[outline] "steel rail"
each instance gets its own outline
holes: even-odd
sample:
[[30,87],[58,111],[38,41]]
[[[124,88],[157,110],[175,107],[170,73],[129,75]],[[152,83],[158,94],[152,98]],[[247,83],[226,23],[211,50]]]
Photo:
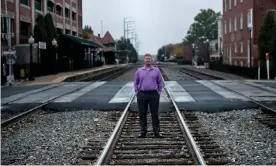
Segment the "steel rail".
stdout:
[[116,141],[125,123],[127,117],[129,113],[129,111],[128,110],[131,104],[132,103],[135,96],[135,92],[133,91],[132,90],[132,94],[130,99],[129,100],[127,105],[124,110],[122,115],[119,120],[114,129],[111,136],[110,137],[99,158],[97,161],[96,165],[101,165],[106,163],[112,152],[112,150],[116,143]]
[[[90,85],[91,83],[92,82],[88,82],[88,83],[77,88],[75,90],[69,91],[64,94],[62,94],[51,99],[35,107],[23,112],[8,119],[1,122],[1,126],[2,128],[5,127],[9,126],[12,123],[22,118],[23,118],[29,114],[33,113],[37,110],[46,105],[52,102],[58,98],[62,97],[71,93],[73,93],[77,91]],[[98,80],[99,81],[95,81],[94,83],[104,80],[110,77],[112,77],[118,73],[114,73],[116,74],[113,74]],[[56,88],[60,87],[58,86],[54,87]]]
[[197,161],[199,165],[203,165],[206,166],[206,164],[201,154],[199,149],[194,140],[188,127],[188,126],[184,120],[178,107],[175,101],[168,88],[166,83],[163,78],[162,76],[162,80],[164,84],[164,88],[168,94],[176,110],[176,112],[180,120],[182,126],[183,126],[185,133],[187,137],[190,142],[190,144],[194,153],[195,154],[198,161]]

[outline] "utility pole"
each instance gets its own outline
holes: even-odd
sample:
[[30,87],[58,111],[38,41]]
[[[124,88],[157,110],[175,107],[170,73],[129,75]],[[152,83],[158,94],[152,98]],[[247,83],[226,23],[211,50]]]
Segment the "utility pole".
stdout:
[[11,38],[13,34],[14,35],[15,34],[11,33],[11,16],[8,15],[7,4],[7,0],[5,0],[5,11],[6,23],[7,31],[6,35],[2,34],[3,35],[7,37],[8,43],[8,51],[4,51],[3,53],[7,58],[7,64],[9,64],[9,76],[7,78],[8,82],[6,83],[11,87],[14,82],[14,77],[12,69],[12,66],[15,62],[16,57],[15,55],[15,51],[12,50]]
[[126,43],[126,47],[127,55],[126,53],[127,63],[128,61],[128,55],[129,53],[128,48],[128,44],[127,43],[129,31],[134,30],[132,29],[130,30],[128,26],[133,23],[136,23],[132,20],[128,21],[126,20],[130,18],[124,18],[124,40]]

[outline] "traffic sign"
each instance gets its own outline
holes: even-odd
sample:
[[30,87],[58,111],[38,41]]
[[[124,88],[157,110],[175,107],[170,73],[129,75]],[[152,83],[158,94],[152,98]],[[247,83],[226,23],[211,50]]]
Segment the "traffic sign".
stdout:
[[46,43],[44,42],[39,42],[39,49],[46,49]]

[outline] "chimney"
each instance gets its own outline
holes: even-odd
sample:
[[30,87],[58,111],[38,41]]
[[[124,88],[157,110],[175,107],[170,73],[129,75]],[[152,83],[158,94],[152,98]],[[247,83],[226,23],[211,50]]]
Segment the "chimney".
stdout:
[[98,34],[99,39],[100,38],[100,34]]

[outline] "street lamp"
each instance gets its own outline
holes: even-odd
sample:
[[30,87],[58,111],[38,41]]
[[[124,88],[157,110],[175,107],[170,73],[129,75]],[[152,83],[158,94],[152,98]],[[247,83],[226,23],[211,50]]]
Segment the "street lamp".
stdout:
[[32,46],[34,42],[34,39],[32,35],[31,34],[28,40],[29,45],[30,43],[30,59],[29,74],[29,81],[31,81],[35,80],[32,74]]
[[203,42],[206,44],[207,52],[206,56],[207,54],[206,61],[207,63],[209,60],[209,55],[210,57],[209,52],[209,39],[207,39]]
[[56,42],[55,37],[52,41],[53,48],[55,51],[54,50],[55,55],[54,58],[55,56],[54,65],[54,73],[58,73],[56,72],[57,62],[56,64],[57,58],[56,52],[57,44],[57,40]]
[[251,63],[252,51],[252,37],[251,32],[252,34],[253,24],[251,23],[249,23],[248,26],[250,38],[250,42],[249,46],[250,44],[249,54],[250,58],[249,56],[249,67],[251,67]]

